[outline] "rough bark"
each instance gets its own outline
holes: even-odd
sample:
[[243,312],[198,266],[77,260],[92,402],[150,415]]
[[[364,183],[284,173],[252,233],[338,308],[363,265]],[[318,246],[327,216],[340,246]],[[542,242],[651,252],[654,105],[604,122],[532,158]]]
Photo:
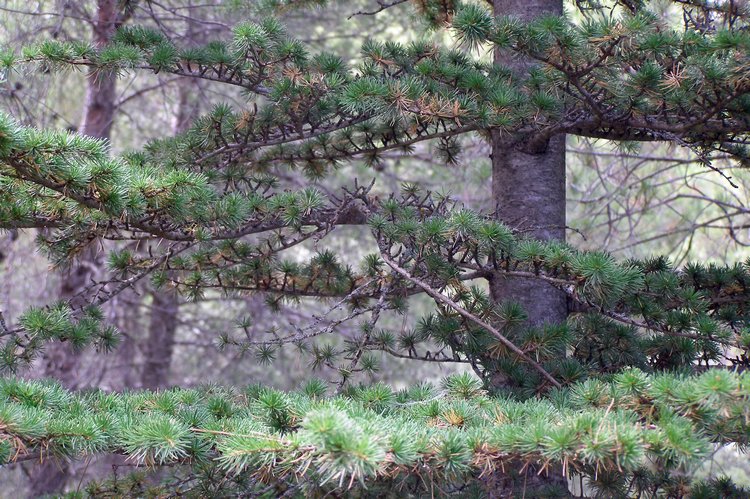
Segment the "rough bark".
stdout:
[[[531,150],[523,144],[510,144],[505,136],[495,130],[492,134],[492,194],[498,218],[508,225],[531,237],[546,240],[565,240],[566,214],[565,168],[565,135],[557,135],[541,147],[537,146]],[[562,322],[568,315],[565,295],[542,281],[507,277],[497,274],[490,279],[490,289],[493,300],[498,301],[512,300],[521,304],[526,309],[531,324]],[[494,8],[496,16],[511,15],[526,21],[548,14],[562,15],[562,0],[494,0]],[[495,63],[510,67],[522,79],[530,65],[529,61],[496,50]]]
[[[491,136],[492,158],[492,194],[498,219],[528,236],[544,240],[565,240],[566,214],[565,155],[565,135],[555,136],[545,144],[531,148],[525,144],[509,143],[507,137],[494,130]],[[554,323],[564,321],[568,315],[566,295],[541,281],[531,279],[509,278],[500,273],[490,277],[490,292],[493,302],[512,301],[522,304],[528,315],[530,324]],[[488,497],[514,497],[520,488],[526,497],[551,497],[555,490],[563,496],[570,497],[567,479],[559,466],[549,466],[543,473],[525,468],[523,474],[509,469],[504,473],[489,478],[488,484]],[[562,13],[562,0],[493,0],[495,16],[514,16],[526,21],[545,15]],[[496,50],[495,62],[511,68],[518,78],[524,79],[531,62]],[[503,376],[490,376],[494,388],[499,388],[507,381]]]
[[[565,240],[566,212],[565,183],[565,136],[557,136],[551,139],[543,152],[528,153],[505,145],[503,138],[493,133],[492,144],[492,156],[493,174],[492,191],[498,218],[511,227],[528,236],[544,240]],[[490,288],[493,301],[516,301],[524,307],[532,324],[562,322],[567,316],[567,306],[565,294],[541,280],[505,277],[501,272],[490,279]]]

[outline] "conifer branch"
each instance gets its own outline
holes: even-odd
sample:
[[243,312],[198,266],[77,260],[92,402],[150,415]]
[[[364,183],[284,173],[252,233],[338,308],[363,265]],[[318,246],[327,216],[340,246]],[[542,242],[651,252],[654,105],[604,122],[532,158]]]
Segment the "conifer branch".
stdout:
[[487,330],[499,341],[536,370],[556,388],[563,386],[548,372],[540,365],[514,344],[494,327],[465,309],[430,286],[419,279],[412,276],[387,255],[381,252],[382,259],[395,271],[404,278],[413,283],[422,289],[430,296],[437,301],[449,307],[470,321]]

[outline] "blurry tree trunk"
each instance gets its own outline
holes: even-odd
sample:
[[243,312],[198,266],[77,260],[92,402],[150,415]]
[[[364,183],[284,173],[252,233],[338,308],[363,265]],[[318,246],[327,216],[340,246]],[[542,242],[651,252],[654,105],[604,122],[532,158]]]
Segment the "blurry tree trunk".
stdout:
[[148,335],[144,349],[144,364],[141,379],[141,387],[149,389],[154,389],[166,386],[168,383],[172,357],[173,355],[179,308],[179,297],[174,289],[153,290],[152,297],[153,297]]
[[[115,100],[116,79],[115,75],[90,70],[87,76],[87,84],[80,133],[89,136],[104,139],[110,138],[116,105]],[[75,307],[84,303],[85,299],[81,294],[92,279],[101,268],[100,256],[97,248],[92,246],[79,255],[73,265],[63,274],[59,296],[60,300],[68,301]],[[65,386],[72,389],[78,388],[81,384],[79,354],[73,350],[69,344],[50,344],[45,352],[43,362],[43,376],[56,379]],[[61,491],[69,478],[69,463],[48,461],[43,464],[34,466],[30,479],[32,498]],[[97,12],[92,20],[93,44],[98,47],[105,45],[110,41],[118,26],[124,21],[119,0],[97,0]]]
[[[104,139],[110,139],[116,106],[116,75],[109,73],[104,73],[91,69],[88,74],[84,110],[80,132],[81,134]],[[101,47],[109,43],[122,20],[118,4],[120,0],[97,0],[97,14],[93,26],[93,42],[96,47]]]
[[[115,113],[115,100],[116,76],[92,70],[87,75],[87,84],[81,125],[79,130],[81,134],[109,140]],[[89,283],[100,266],[97,260],[97,252],[95,247],[89,247],[79,256],[74,264],[64,273],[58,298],[65,301],[72,301],[71,305],[76,306],[86,302],[79,294]],[[58,379],[68,388],[77,388],[80,381],[76,375],[77,357],[68,344],[50,346],[45,354],[44,375]],[[93,43],[98,47],[106,45],[111,39],[118,25],[121,21],[118,6],[118,0],[98,0],[96,18],[92,21]]]
[[[141,376],[141,384],[143,388],[154,389],[167,386],[169,382],[170,367],[173,356],[179,309],[179,296],[173,288],[165,287],[159,290],[152,290],[152,304],[148,334],[143,350],[144,358],[144,364]],[[175,135],[186,131],[197,116],[199,108],[196,96],[200,90],[199,79],[184,79],[179,82],[177,107],[172,127],[172,131]],[[193,44],[199,41],[198,23],[193,15],[193,8],[188,8],[188,15],[186,34],[186,44]]]
[[[565,240],[566,216],[565,155],[565,135],[560,135],[536,145],[509,143],[507,137],[499,131],[493,131],[491,136],[492,160],[492,196],[497,218],[512,228],[526,235],[543,240]],[[493,302],[512,301],[521,304],[528,315],[530,324],[555,323],[564,321],[568,315],[566,295],[540,280],[509,278],[499,272],[490,278],[490,291]],[[489,497],[508,497],[519,488],[529,489],[529,494],[544,494],[539,487],[553,486],[567,492],[568,482],[560,467],[550,466],[541,475],[534,466],[528,466],[521,472],[509,469],[502,473],[497,473],[487,481]],[[495,16],[513,16],[526,21],[545,15],[562,15],[562,0],[493,0]],[[525,78],[531,62],[515,56],[509,56],[497,49],[494,63],[509,67],[520,80]],[[508,381],[500,374],[490,377],[493,388],[500,388]]]

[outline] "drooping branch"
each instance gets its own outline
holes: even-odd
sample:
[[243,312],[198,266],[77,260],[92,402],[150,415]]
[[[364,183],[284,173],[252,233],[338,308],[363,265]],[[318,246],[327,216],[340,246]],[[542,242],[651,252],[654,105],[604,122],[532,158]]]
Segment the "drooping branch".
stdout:
[[561,384],[547,371],[539,364],[509,340],[497,329],[485,321],[471,313],[421,280],[412,276],[387,255],[381,252],[382,259],[396,272],[404,278],[418,286],[422,289],[431,297],[437,301],[449,307],[470,321],[487,330],[504,345],[536,370],[555,387],[560,388]]

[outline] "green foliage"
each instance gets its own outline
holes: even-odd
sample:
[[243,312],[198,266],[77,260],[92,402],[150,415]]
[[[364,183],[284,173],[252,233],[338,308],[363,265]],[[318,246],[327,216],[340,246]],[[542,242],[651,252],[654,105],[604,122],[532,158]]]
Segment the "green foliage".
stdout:
[[[309,356],[310,368],[336,374],[339,392],[326,399],[327,384],[312,380],[297,394],[253,386],[241,394],[225,389],[170,390],[160,393],[72,394],[50,382],[0,381],[0,459],[7,462],[35,454],[74,458],[97,453],[119,453],[149,467],[168,465],[199,495],[338,494],[356,487],[362,495],[401,491],[479,494],[502,474],[514,490],[551,467],[581,476],[600,496],[677,496],[743,493],[723,480],[695,484],[685,477],[715,445],[748,444],[748,380],[744,373],[750,365],[750,262],[735,265],[691,264],[676,269],[666,258],[620,262],[605,252],[578,250],[561,242],[534,240],[499,222],[496,213],[478,213],[445,195],[424,191],[418,183],[404,183],[400,191],[383,195],[354,179],[338,190],[322,185],[336,167],[356,160],[381,171],[391,153],[410,154],[419,142],[432,141],[439,162],[459,164],[464,134],[490,136],[528,155],[540,154],[553,136],[571,134],[622,141],[663,140],[693,149],[710,169],[714,154],[746,160],[749,103],[747,15],[698,2],[672,6],[685,16],[681,25],[670,24],[645,2],[615,2],[605,17],[601,6],[579,1],[580,18],[547,16],[531,20],[493,15],[485,2],[409,1],[432,29],[449,28],[457,44],[444,48],[429,42],[365,41],[358,61],[310,50],[273,17],[238,23],[227,38],[183,49],[162,33],[138,26],[125,26],[102,48],[75,41],[50,40],[0,55],[2,75],[33,70],[60,71],[83,67],[114,75],[144,71],[201,79],[241,90],[245,105],[218,104],[177,137],[157,139],[124,156],[112,157],[105,142],[58,130],[37,130],[0,113],[0,229],[43,228],[37,243],[56,267],[65,266],[94,244],[107,248],[111,279],[91,284],[92,303],[64,303],[29,309],[11,326],[0,320],[0,370],[11,371],[32,363],[51,341],[110,350],[117,345],[117,331],[106,325],[98,307],[144,277],[198,302],[208,295],[263,293],[272,311],[313,297],[328,308],[291,332],[270,325],[264,335],[251,335],[248,319],[219,337],[220,347],[240,350],[258,363],[272,363],[286,344]],[[441,390],[422,385],[398,392],[383,384],[356,386],[354,381],[377,372],[381,353],[416,361],[464,363],[476,372],[445,379]],[[507,279],[540,280],[567,297],[574,311],[563,324],[542,323],[513,301],[497,302],[478,281]],[[358,264],[320,243],[342,225],[366,228],[378,249]],[[413,327],[390,332],[378,322],[386,314],[403,314],[415,294],[429,295],[436,307]],[[136,474],[128,484],[90,484],[91,495],[130,494],[149,479]],[[265,13],[327,4],[320,0],[271,0],[257,5]],[[352,319],[360,324],[344,342],[318,341]],[[287,170],[298,170],[316,187],[289,188]],[[147,253],[126,249],[124,242],[156,242]],[[286,252],[309,242],[304,259]],[[477,48],[497,50],[497,64]]]
[[[162,393],[72,394],[54,383],[11,379],[0,381],[0,422],[10,438],[5,460],[21,459],[42,449],[47,453],[73,458],[105,452],[123,453],[138,463],[182,465],[180,473],[205,474],[208,466],[224,477],[237,493],[250,492],[269,483],[296,483],[304,490],[342,491],[360,487],[387,491],[393,480],[418,481],[419,466],[430,465],[434,483],[420,482],[427,491],[441,483],[469,481],[517,460],[533,466],[549,461],[567,463],[568,470],[599,481],[602,473],[619,472],[618,492],[638,485],[638,476],[650,462],[665,494],[676,474],[694,467],[714,442],[748,444],[747,421],[750,394],[748,377],[715,369],[691,378],[670,375],[650,376],[638,370],[628,370],[608,381],[592,380],[569,388],[563,405],[537,400],[522,403],[488,397],[477,379],[465,374],[444,379],[444,390],[436,395],[434,389],[420,384],[395,397],[383,386],[362,387],[345,395],[320,400],[318,389],[286,394],[265,389],[249,399],[225,389],[170,390]],[[693,483],[693,494],[705,494],[716,483]],[[251,477],[249,482],[233,481],[242,476]]]
[[489,11],[481,6],[474,4],[469,4],[462,6],[455,15],[452,21],[452,27],[456,32],[460,40],[473,48],[484,42],[490,38],[494,25],[494,21]]

